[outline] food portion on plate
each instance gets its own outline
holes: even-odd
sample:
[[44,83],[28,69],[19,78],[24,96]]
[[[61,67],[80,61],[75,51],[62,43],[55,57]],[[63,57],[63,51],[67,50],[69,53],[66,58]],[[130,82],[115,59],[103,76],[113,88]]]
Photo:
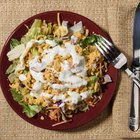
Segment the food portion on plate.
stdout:
[[[60,22],[59,12],[57,18],[57,23],[47,22],[47,18],[46,20],[35,19],[31,27],[27,27],[28,31],[20,40],[15,39],[11,39],[10,50],[7,54],[9,60],[12,63],[7,70],[8,78],[10,82],[10,86],[11,92],[13,99],[17,102],[23,107],[23,111],[30,119],[40,112],[50,117],[51,120],[55,120],[57,122],[52,126],[57,126],[57,125],[71,121],[74,114],[82,111],[86,111],[95,106],[102,98],[102,85],[107,83],[112,82],[110,77],[107,73],[108,69],[108,64],[104,58],[100,53],[94,44],[100,37],[94,34],[89,35],[88,29],[82,24],[82,21],[77,22],[70,25],[68,21],[64,21]],[[42,115],[41,120],[45,119]]]

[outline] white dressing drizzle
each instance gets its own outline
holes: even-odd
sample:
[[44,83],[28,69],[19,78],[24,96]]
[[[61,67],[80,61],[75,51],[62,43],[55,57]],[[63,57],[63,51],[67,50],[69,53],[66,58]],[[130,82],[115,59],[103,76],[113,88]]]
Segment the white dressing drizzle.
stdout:
[[[34,42],[39,44],[46,43],[53,47],[53,48],[46,50],[45,49],[44,56],[41,60],[41,62],[38,62],[39,56],[37,56],[29,62],[29,70],[31,75],[35,80],[35,82],[30,93],[31,96],[38,97],[40,96],[52,98],[54,101],[58,101],[61,100],[62,102],[66,102],[70,101],[74,104],[77,104],[79,101],[84,99],[91,95],[90,94],[88,91],[80,94],[75,92],[68,91],[67,94],[70,96],[66,98],[63,94],[56,95],[54,96],[50,94],[42,92],[42,83],[47,83],[54,89],[64,90],[70,88],[76,88],[85,85],[87,85],[87,81],[85,80],[86,72],[85,58],[83,56],[79,56],[76,52],[75,47],[73,44],[67,43],[65,44],[65,48],[63,48],[58,45],[57,44],[55,40],[30,40],[26,45],[26,47],[24,51],[20,57],[20,63],[17,67],[17,70],[22,69],[24,69],[24,58],[30,49],[33,45]],[[61,65],[61,66],[63,69],[62,71],[57,73],[58,75],[58,79],[63,83],[61,84],[53,84],[46,81],[45,81],[43,77],[44,73],[40,71],[48,67],[47,66],[52,62],[53,62],[56,55],[60,55],[64,57],[68,55],[69,53],[72,57],[72,64],[69,64],[69,62],[65,60]],[[25,80],[25,76],[23,79],[23,76],[20,76],[20,80]]]

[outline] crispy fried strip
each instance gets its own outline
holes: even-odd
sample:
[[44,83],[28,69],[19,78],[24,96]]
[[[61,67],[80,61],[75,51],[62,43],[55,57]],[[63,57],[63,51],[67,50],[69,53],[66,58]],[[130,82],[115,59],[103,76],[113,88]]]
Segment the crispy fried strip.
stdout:
[[87,28],[85,31],[85,36],[88,36],[89,34],[89,30]]
[[72,121],[72,119],[68,120],[67,120],[53,124],[52,127],[54,127],[62,124],[67,123]]
[[33,90],[31,88],[26,85],[25,86],[26,88],[30,90]]
[[60,23],[60,13],[57,13],[57,18],[58,26],[62,25]]
[[53,109],[60,109],[60,107],[56,106],[52,106],[54,107],[49,107],[45,108],[48,110]]

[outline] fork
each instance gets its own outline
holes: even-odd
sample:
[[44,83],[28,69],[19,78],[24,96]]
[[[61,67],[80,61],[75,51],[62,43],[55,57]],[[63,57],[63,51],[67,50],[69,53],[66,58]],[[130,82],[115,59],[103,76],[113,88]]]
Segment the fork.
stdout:
[[135,83],[140,89],[140,79],[128,68],[127,63],[127,59],[125,55],[121,52],[120,51],[120,50],[115,47],[115,45],[103,37],[98,35],[97,36],[97,42],[95,44],[98,49],[100,52],[108,61],[110,63],[117,69],[123,69],[128,75]]

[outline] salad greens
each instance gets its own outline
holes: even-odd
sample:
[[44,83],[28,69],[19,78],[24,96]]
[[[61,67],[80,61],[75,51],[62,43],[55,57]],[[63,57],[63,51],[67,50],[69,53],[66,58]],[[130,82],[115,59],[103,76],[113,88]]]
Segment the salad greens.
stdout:
[[18,64],[14,63],[10,65],[6,71],[6,74],[10,74],[10,73],[14,72],[17,65]]
[[94,45],[100,38],[100,37],[94,34],[92,35],[87,37],[83,40],[81,42],[80,46],[83,48],[87,47],[89,45]]
[[23,113],[24,113],[30,118],[31,118],[41,111],[42,109],[42,107],[38,105],[31,105],[27,104],[22,101],[23,97],[23,95],[22,94],[17,92],[16,89],[11,89],[11,92],[14,100],[23,107]]
[[[103,58],[97,48],[94,44],[101,39],[99,35],[93,34],[89,36],[81,22],[76,23],[70,28],[67,21],[63,21],[61,25],[58,19],[58,24],[54,24],[46,21],[46,20],[35,19],[30,29],[28,27],[28,31],[25,35],[24,34],[19,42],[17,39],[11,39],[10,46],[11,50],[7,54],[8,58],[12,63],[7,70],[6,73],[10,82],[11,93],[14,99],[18,104],[22,106],[23,110],[22,112],[26,114],[30,118],[34,117],[37,113],[42,112],[47,115],[53,120],[60,122],[69,121],[68,118],[72,118],[73,114],[79,111],[87,111],[89,108],[94,106],[101,98],[101,85],[98,81],[105,75],[102,75],[105,68],[107,69]],[[97,94],[97,101],[94,100],[93,94]]]
[[32,39],[36,39],[37,35],[41,34],[41,29],[42,21],[38,19],[34,19],[36,20],[34,21],[31,27],[25,36],[25,40],[28,41]]
[[10,49],[12,49],[18,45],[22,44],[16,39],[12,38],[10,44]]
[[32,47],[31,50],[31,52],[34,57],[39,55],[39,54],[38,50],[34,47]]

